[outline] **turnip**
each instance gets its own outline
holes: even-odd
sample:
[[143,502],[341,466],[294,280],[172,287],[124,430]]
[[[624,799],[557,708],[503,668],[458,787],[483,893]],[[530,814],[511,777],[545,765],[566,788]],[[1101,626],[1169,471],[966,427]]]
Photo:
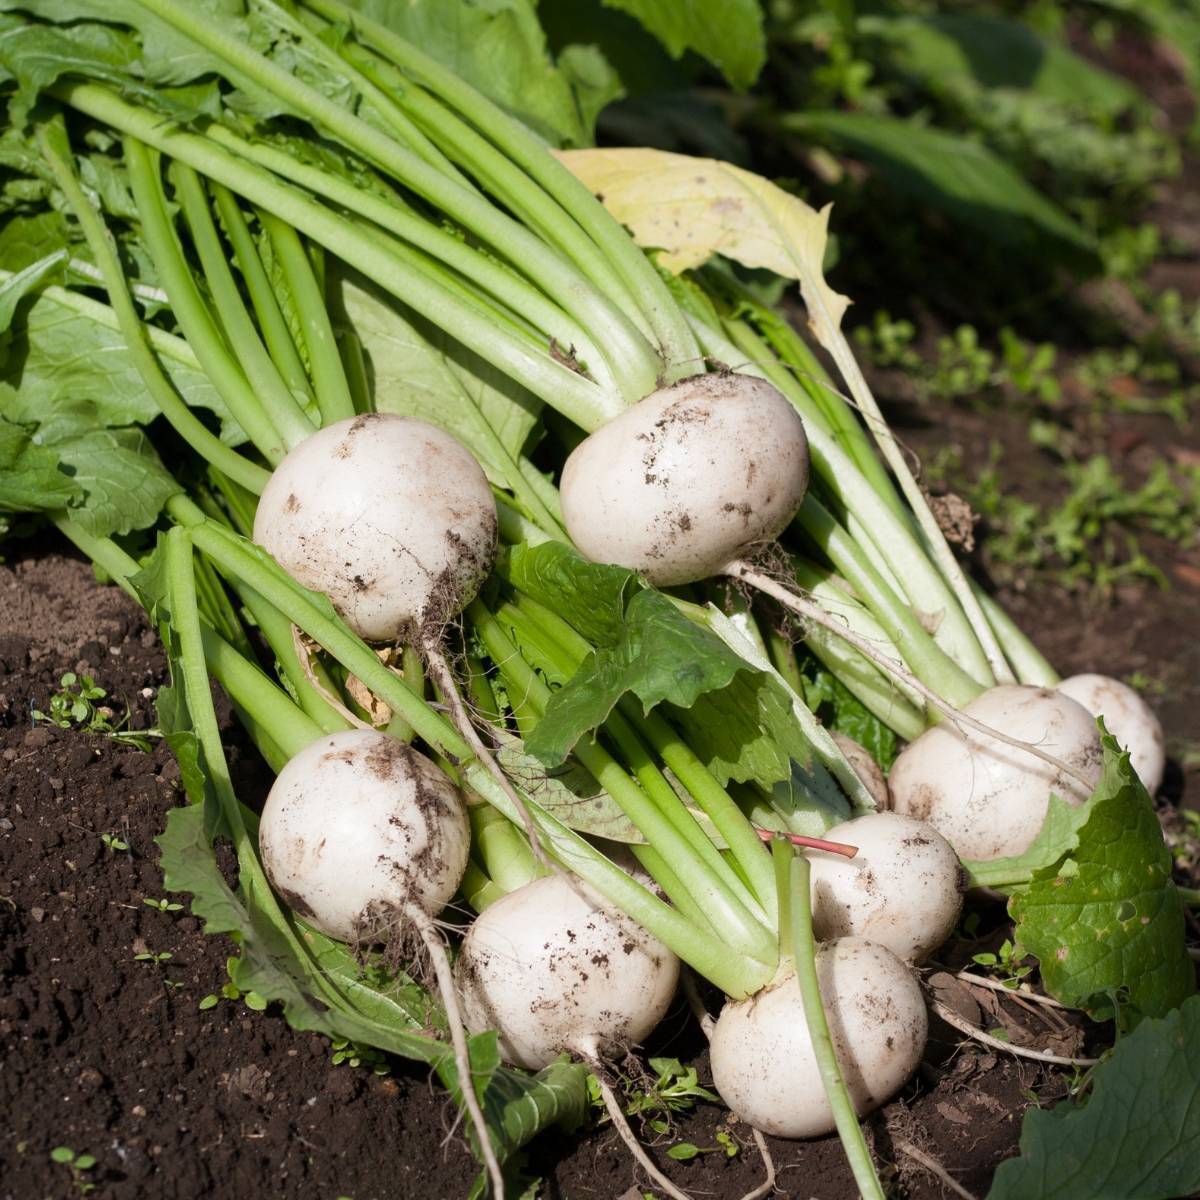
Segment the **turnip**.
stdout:
[[817,852],[810,853],[814,931],[819,939],[826,940],[853,935],[882,945],[904,961],[921,962],[951,934],[961,910],[965,875],[953,848],[929,823],[895,812],[879,812],[849,820],[826,831],[828,839],[855,844],[859,852],[852,858]]
[[729,564],[774,539],[790,521],[804,498],[808,479],[807,442],[799,413],[771,384],[757,378],[727,373],[696,375],[650,394],[584,440],[566,461],[560,486],[565,525],[577,547],[592,560],[616,563],[641,572],[651,583],[667,585],[691,582],[723,572]]
[[[259,828],[261,859],[271,883],[296,913],[322,932],[342,941],[402,940],[406,926],[415,931],[429,953],[445,1008],[460,1079],[469,1079],[470,1061],[448,958],[433,920],[458,889],[467,865],[471,832],[464,803],[457,789],[429,758],[397,739],[378,731],[348,730],[320,738],[292,757],[278,775],[265,803]],[[463,1099],[477,1131],[482,1154],[497,1195],[503,1195],[502,1176],[473,1087],[462,1088]]]
[[[711,1044],[711,1065],[715,1087],[733,1112],[757,1128],[777,1136],[796,1138],[821,1136],[835,1129],[834,1113],[825,1092],[807,1024],[801,1015],[801,995],[796,973],[790,971],[751,998],[726,1004],[714,1027]],[[915,975],[882,945],[851,936],[824,945],[817,950],[816,963],[821,994],[837,1058],[854,1105],[860,1115],[888,1100],[913,1073],[924,1049],[928,1017]]]
[[509,1063],[535,1070],[547,1065],[566,1049],[591,1059],[618,1046],[640,1042],[663,1017],[675,992],[679,969],[677,957],[628,918],[608,906],[584,884],[555,875],[535,880],[495,903],[474,921],[464,941],[455,969],[466,1023],[471,1030],[499,1029],[501,1054]]
[[316,928],[339,941],[382,940],[412,904],[432,916],[445,907],[457,889],[466,865],[470,837],[465,805],[457,789],[430,760],[406,744],[384,733],[352,729],[320,738],[291,759],[277,776],[263,809],[259,834],[261,855],[272,884],[293,910]]
[[1137,691],[1117,679],[1099,674],[1085,673],[1069,677],[1056,686],[1056,690],[1076,701],[1095,717],[1103,717],[1107,729],[1130,754],[1131,764],[1152,797],[1161,785],[1165,764],[1165,742],[1162,726],[1154,712]]
[[493,566],[497,540],[496,508],[487,479],[470,452],[452,436],[425,421],[388,414],[366,414],[331,424],[300,443],[277,467],[258,502],[253,536],[299,583],[326,594],[351,628],[366,640],[380,642],[410,641],[421,645],[440,635],[446,623],[470,601]]
[[1001,685],[986,692],[962,711],[969,719],[1034,747],[1036,754],[972,727],[956,725],[953,718],[921,735],[902,752],[890,771],[889,784],[895,811],[929,821],[964,859],[988,860],[1020,854],[1029,847],[1043,824],[1051,792],[1072,806],[1082,804],[1100,779],[1102,753],[1098,732],[1090,713],[1074,700],[1052,690],[1022,685]]
[[658,1171],[629,1130],[619,1102],[605,1078],[603,1059],[609,1052],[641,1041],[663,1018],[676,991],[680,961],[669,949],[627,917],[606,904],[586,885],[558,874],[533,881],[488,907],[473,923],[463,943],[455,968],[465,1023],[474,1032],[498,1029],[500,1053],[507,1062],[533,1070],[545,1067],[564,1051],[576,1054],[592,1065],[613,1124],[637,1159],[663,1189],[676,1198],[683,1195]]

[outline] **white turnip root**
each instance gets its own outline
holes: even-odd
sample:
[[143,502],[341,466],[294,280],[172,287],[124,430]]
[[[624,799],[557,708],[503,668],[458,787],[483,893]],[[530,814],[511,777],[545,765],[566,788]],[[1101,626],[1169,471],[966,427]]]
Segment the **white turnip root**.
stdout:
[[1085,673],[1069,677],[1056,686],[1056,690],[1074,699],[1095,717],[1103,717],[1107,730],[1130,755],[1131,764],[1152,797],[1160,787],[1165,767],[1165,740],[1162,726],[1153,710],[1137,691],[1117,679],[1099,674]]
[[555,875],[536,880],[491,905],[470,927],[455,967],[464,1018],[470,1030],[499,1029],[501,1054],[509,1063],[535,1070],[547,1065],[566,1049],[591,1059],[615,1046],[640,1042],[655,1026],[669,1007],[677,983],[680,963],[674,954],[629,919],[608,906],[584,884]]
[[471,453],[446,431],[419,419],[391,414],[366,414],[340,421],[313,434],[290,451],[273,473],[258,503],[253,536],[299,583],[326,594],[347,623],[365,640],[422,642],[439,635],[444,625],[472,600],[494,564],[497,542],[496,508],[487,479]]
[[961,912],[965,874],[951,845],[928,823],[894,812],[878,812],[844,822],[827,831],[825,837],[859,847],[854,858],[818,852],[809,852],[814,932],[821,941],[854,935],[882,945],[905,962],[921,962],[948,938]]
[[[817,1137],[833,1131],[835,1125],[808,1030],[796,975],[790,972],[746,1001],[727,1002],[713,1030],[709,1054],[714,1083],[728,1107],[741,1119],[769,1134],[792,1138]],[[837,1059],[854,1105],[861,1116],[881,1104],[897,1092],[918,1065],[927,1037],[927,1014],[920,990],[912,971],[883,946],[853,936],[825,944],[817,950],[817,979]]]
[[859,742],[845,734],[834,731],[831,736],[879,809],[883,810],[889,808],[889,795],[887,781],[881,769],[869,752]]
[[638,571],[656,585],[674,585],[708,578],[781,532],[799,508],[808,484],[808,450],[802,422],[794,407],[769,382],[730,372],[697,375],[656,391],[589,436],[567,459],[560,485],[565,526],[581,552],[594,561],[615,563]]
[[[264,807],[259,829],[260,856],[272,885],[299,916],[329,936],[344,941],[392,940],[404,930],[414,931],[428,952],[446,1012],[459,1077],[469,1075],[470,1059],[445,945],[433,919],[457,891],[467,865],[471,834],[465,806],[457,789],[433,762],[397,738],[372,730],[349,730],[322,737],[295,755],[278,775]],[[501,1170],[475,1090],[465,1088],[462,1100],[474,1125],[494,1196],[505,1195]]]
[[298,915],[329,936],[343,941],[383,939],[390,928],[402,923],[406,906],[414,903],[431,916],[439,912],[453,896],[465,870],[469,846],[469,829],[464,802],[455,787],[431,760],[392,736],[372,731],[352,730],[324,736],[293,757],[278,775],[264,807],[259,832],[262,862],[274,887]]
[[1052,756],[1070,768],[1069,772],[1025,751],[970,728],[956,727],[951,719],[921,735],[902,752],[891,769],[889,783],[894,810],[930,822],[964,859],[988,860],[1021,854],[1032,842],[1043,824],[1051,792],[1073,806],[1083,803],[1100,778],[1102,753],[1095,721],[1079,703],[1052,690],[1023,685],[1002,685],[989,690],[962,709],[969,717]]

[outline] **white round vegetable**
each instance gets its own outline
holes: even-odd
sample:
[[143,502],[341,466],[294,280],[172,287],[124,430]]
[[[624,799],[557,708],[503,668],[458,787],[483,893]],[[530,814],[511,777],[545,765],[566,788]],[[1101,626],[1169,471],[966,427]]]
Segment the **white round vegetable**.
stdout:
[[1084,673],[1067,678],[1057,685],[1057,691],[1074,699],[1095,717],[1103,717],[1108,731],[1131,755],[1131,764],[1150,794],[1154,796],[1161,784],[1165,767],[1165,740],[1162,726],[1153,710],[1136,690],[1111,677],[1092,673]]
[[[766,1133],[789,1138],[817,1137],[833,1131],[835,1122],[823,1088],[804,1013],[797,977],[792,972],[747,1000],[727,1003],[716,1023],[709,1048],[713,1081],[723,1100],[738,1117]],[[893,1096],[917,1068],[927,1038],[927,1014],[915,975],[886,948],[861,938],[844,938],[818,947],[816,960],[819,985],[839,1065],[858,1113],[864,1114]]]
[[[1043,824],[1051,792],[1073,806],[1082,803],[1091,792],[1078,779],[1025,751],[948,721],[923,733],[900,754],[889,773],[893,809],[929,822],[946,838],[963,859],[989,860],[1023,853],[1032,842]],[[1023,685],[1003,685],[992,688],[966,706],[963,711],[980,722],[1062,760],[1095,785],[1101,774],[1102,753],[1098,731],[1090,714],[1075,701],[1052,690]]]
[[533,1070],[546,1066],[566,1049],[591,1059],[613,1046],[640,1042],[659,1022],[669,1007],[678,981],[679,963],[675,955],[628,918],[607,907],[586,885],[554,875],[534,881],[491,905],[474,922],[464,940],[455,968],[465,1024],[473,1032],[498,1029],[502,1056],[510,1063]]
[[560,485],[565,526],[581,552],[594,561],[614,563],[636,570],[657,585],[679,584],[710,577],[760,544],[771,541],[783,530],[803,501],[808,479],[807,442],[799,414],[777,389],[761,379],[728,373],[696,375],[649,395],[584,440],[567,459]]
[[847,761],[880,810],[888,808],[890,800],[887,781],[880,767],[868,751],[859,742],[845,734],[834,731],[831,736],[841,750]]
[[402,923],[404,907],[414,904],[430,915],[440,912],[456,891],[466,867],[470,836],[465,807],[458,791],[432,761],[396,738],[374,731],[351,730],[324,736],[293,757],[278,775],[264,807],[259,830],[261,858],[273,886],[297,914],[330,937],[345,941],[382,936],[392,924]]
[[952,847],[929,823],[895,812],[880,812],[849,820],[827,831],[823,837],[859,847],[853,860],[831,853],[809,850],[814,930],[818,939],[827,940],[854,935],[882,945],[904,961],[921,962],[951,934],[962,908],[965,874]]
[[370,641],[429,640],[473,598],[494,564],[497,541],[496,508],[486,477],[469,451],[448,433],[422,420],[391,414],[367,414],[343,420],[318,431],[290,451],[272,475],[258,503],[253,536],[299,583],[326,594],[352,629]]

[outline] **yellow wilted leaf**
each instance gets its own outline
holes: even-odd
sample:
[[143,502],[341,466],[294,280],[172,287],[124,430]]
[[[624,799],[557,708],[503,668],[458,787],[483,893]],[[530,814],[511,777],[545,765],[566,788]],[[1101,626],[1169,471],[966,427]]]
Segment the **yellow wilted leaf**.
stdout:
[[832,290],[822,277],[830,205],[818,211],[760,176],[722,161],[642,148],[563,150],[557,156],[630,231],[639,246],[661,250],[658,260],[664,268],[676,274],[701,264],[717,253],[752,268],[764,268],[799,282],[814,332],[823,345],[835,340],[849,299]]

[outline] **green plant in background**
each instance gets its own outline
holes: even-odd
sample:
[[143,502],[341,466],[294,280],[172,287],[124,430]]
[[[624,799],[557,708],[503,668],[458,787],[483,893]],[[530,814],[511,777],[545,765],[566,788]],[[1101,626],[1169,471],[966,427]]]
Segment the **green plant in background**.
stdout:
[[50,1151],[51,1161],[63,1166],[69,1170],[73,1185],[79,1193],[85,1194],[95,1190],[95,1185],[87,1176],[95,1168],[97,1161],[93,1155],[86,1153],[80,1153],[67,1146],[59,1146]]
[[1003,451],[994,443],[988,463],[973,481],[961,486],[974,510],[988,522],[988,554],[998,576],[1008,579],[1027,573],[1043,574],[1068,587],[1085,586],[1104,594],[1126,580],[1145,580],[1164,587],[1166,578],[1145,552],[1139,539],[1147,534],[1184,544],[1194,541],[1200,522],[1200,467],[1174,469],[1161,461],[1154,463],[1141,485],[1131,487],[1116,471],[1108,455],[1095,455],[1083,460],[1067,459],[1059,468],[1068,491],[1061,500],[1045,507],[1005,491],[1000,466]]

